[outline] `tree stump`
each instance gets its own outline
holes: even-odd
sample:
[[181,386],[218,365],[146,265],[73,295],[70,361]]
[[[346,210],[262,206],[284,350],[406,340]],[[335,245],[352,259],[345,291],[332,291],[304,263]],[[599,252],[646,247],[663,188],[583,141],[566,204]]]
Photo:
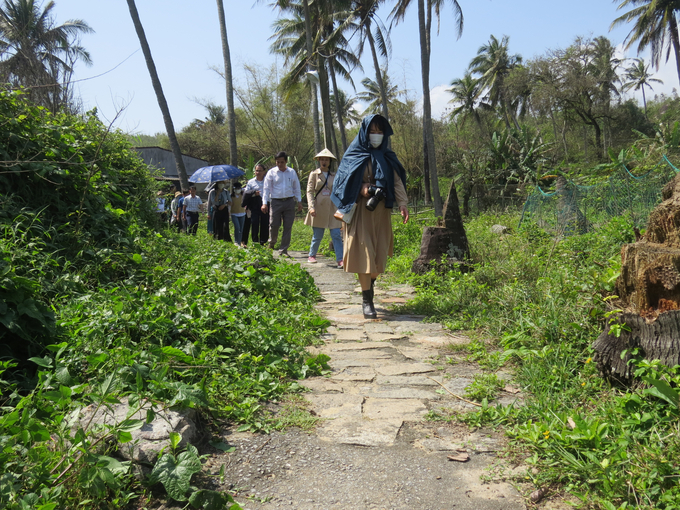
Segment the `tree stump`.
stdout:
[[434,268],[438,270],[456,267],[467,269],[465,262],[469,257],[469,246],[460,211],[455,185],[452,180],[444,210],[444,227],[426,227],[422,235],[420,256],[412,263],[412,272],[422,274]]
[[[651,212],[646,233],[637,243],[624,245],[621,250],[622,262],[621,273],[616,282],[617,300],[614,305],[624,311],[615,318],[615,323],[627,325],[618,338],[611,332],[609,324],[592,345],[596,352],[594,358],[602,374],[627,382],[632,379],[631,369],[628,365],[631,349],[638,348],[638,356],[651,360],[657,359],[669,366],[680,364],[680,174],[664,187],[662,194],[663,202]],[[623,350],[627,351],[622,360]]]

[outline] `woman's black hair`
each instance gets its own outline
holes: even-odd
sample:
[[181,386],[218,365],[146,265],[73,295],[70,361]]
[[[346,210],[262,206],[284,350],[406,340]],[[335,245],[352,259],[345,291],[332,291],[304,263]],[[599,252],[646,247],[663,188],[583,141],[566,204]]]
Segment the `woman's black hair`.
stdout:
[[374,124],[378,126],[381,131],[385,132],[386,130],[384,119],[382,116],[376,116],[370,121],[372,122],[368,125],[370,130],[370,125]]

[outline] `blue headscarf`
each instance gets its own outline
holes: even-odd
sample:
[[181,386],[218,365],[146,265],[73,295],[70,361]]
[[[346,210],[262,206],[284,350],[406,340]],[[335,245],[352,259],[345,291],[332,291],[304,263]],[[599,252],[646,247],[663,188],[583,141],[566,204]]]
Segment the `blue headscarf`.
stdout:
[[[359,132],[345,153],[338,168],[332,190],[331,199],[335,206],[343,213],[347,213],[358,199],[363,182],[363,176],[367,163],[371,160],[374,179],[377,186],[383,188],[386,194],[385,207],[392,208],[395,202],[394,181],[395,170],[406,187],[406,172],[393,151],[388,148],[388,139],[394,132],[386,119],[379,115],[369,115],[363,119]],[[372,147],[369,140],[369,127],[374,118],[381,121],[384,136],[381,145],[377,148]]]

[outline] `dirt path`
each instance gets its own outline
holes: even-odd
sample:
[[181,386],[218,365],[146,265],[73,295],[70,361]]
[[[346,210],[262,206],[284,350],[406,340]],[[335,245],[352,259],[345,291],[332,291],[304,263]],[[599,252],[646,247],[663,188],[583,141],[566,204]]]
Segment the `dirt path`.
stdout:
[[[377,321],[366,321],[361,313],[361,298],[355,277],[336,268],[334,262],[320,256],[318,264],[307,264],[305,253],[291,253],[294,263],[301,263],[314,278],[324,300],[317,305],[333,323],[325,338],[325,344],[315,350],[331,356],[332,374],[328,377],[315,377],[302,382],[311,391],[304,395],[314,411],[322,420],[314,432],[290,431],[268,435],[232,434],[224,438],[237,449],[233,453],[213,456],[207,463],[214,474],[224,465],[224,489],[237,490],[237,501],[246,509],[272,509],[277,508],[314,509],[524,509],[524,501],[508,483],[483,483],[480,477],[488,475],[501,444],[501,437],[482,430],[471,432],[465,427],[426,421],[422,418],[430,410],[446,409],[469,410],[474,407],[450,394],[462,395],[478,369],[464,362],[448,363],[439,353],[445,345],[468,342],[467,338],[448,334],[437,324],[422,323],[422,317],[390,314],[390,305],[405,302],[413,293],[406,285],[376,290]],[[470,457],[467,462],[449,461],[448,456]],[[507,404],[518,397],[507,395],[504,399]]]

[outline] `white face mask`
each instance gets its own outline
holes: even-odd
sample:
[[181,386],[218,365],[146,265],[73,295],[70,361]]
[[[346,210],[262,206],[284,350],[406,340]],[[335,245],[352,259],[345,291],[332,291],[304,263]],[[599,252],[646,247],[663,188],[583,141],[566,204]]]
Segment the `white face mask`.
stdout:
[[234,188],[234,193],[237,195],[241,193],[242,189],[240,188]]
[[378,148],[382,143],[384,135],[382,134],[376,133],[372,133],[370,134],[369,135],[369,141],[373,148]]
[[221,184],[217,184],[219,185],[217,186],[219,190],[222,190],[224,188],[224,184],[220,183]]

